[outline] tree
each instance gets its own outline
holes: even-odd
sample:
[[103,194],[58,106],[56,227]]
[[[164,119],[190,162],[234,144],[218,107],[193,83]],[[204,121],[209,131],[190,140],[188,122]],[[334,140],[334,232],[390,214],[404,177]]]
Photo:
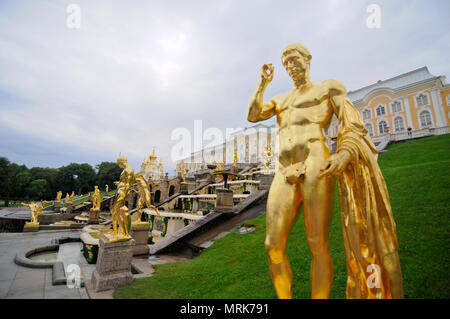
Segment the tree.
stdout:
[[114,181],[118,181],[120,179],[120,175],[122,171],[122,170],[116,163],[112,162],[102,162],[102,163],[96,166],[97,171],[97,177],[96,182],[100,189],[104,189],[105,185],[108,184],[110,189],[112,189],[115,185],[114,186]]
[[35,200],[41,200],[46,192],[47,190],[47,181],[44,179],[39,179],[32,181],[29,185],[26,190],[26,192],[30,199]]
[[0,197],[4,199],[5,201],[5,206],[9,206],[9,183],[8,172],[8,168],[10,164],[9,160],[5,157],[0,157]]
[[95,171],[92,166],[86,163],[82,164],[71,163],[67,166],[59,167],[58,180],[61,190],[65,193],[69,193],[74,191],[78,194],[86,193],[92,190],[95,185],[96,175]]
[[9,177],[8,186],[11,200],[18,200],[26,198],[26,190],[31,180],[31,175],[29,169],[24,165],[20,166],[14,163],[9,165],[8,172],[8,179]]

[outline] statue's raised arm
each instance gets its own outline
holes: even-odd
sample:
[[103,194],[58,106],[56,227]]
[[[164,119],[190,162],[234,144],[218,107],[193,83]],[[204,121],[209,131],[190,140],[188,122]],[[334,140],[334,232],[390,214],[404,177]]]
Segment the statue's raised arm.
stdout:
[[268,84],[272,81],[274,72],[274,68],[272,64],[264,64],[261,69],[261,78],[249,104],[249,108],[247,117],[248,121],[252,122],[256,122],[268,119],[275,115],[276,115],[276,111],[277,103],[276,97],[272,98],[269,102],[265,104],[263,103],[264,93],[266,88]]

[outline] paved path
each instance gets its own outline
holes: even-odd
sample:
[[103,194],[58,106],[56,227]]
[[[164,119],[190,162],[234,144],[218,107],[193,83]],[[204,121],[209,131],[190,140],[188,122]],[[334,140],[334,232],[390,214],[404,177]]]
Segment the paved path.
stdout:
[[[18,266],[14,262],[14,258],[17,252],[39,246],[49,245],[52,239],[73,235],[74,233],[70,231],[40,231],[36,233],[0,233],[0,298],[40,299],[44,298],[49,299],[87,299],[88,297],[84,288],[69,288],[65,285],[52,286],[52,268],[40,269],[36,269]],[[68,246],[61,250],[61,258],[67,255],[76,248]],[[72,256],[73,261],[77,259]]]
[[31,220],[30,219],[30,210],[27,208],[21,207],[17,207],[19,208],[6,208],[0,209],[0,218],[15,219]]

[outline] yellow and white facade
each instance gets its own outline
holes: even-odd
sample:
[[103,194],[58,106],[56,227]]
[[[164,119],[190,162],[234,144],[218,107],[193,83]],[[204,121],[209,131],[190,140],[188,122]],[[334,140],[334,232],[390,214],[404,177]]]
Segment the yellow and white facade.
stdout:
[[[360,113],[366,128],[376,145],[383,142],[395,140],[400,140],[430,135],[447,134],[450,123],[450,85],[446,83],[445,76],[435,76],[430,73],[427,67],[423,67],[384,81],[379,81],[373,84],[348,93],[349,98]],[[328,137],[335,137],[337,133],[338,119],[334,116],[328,131]]]

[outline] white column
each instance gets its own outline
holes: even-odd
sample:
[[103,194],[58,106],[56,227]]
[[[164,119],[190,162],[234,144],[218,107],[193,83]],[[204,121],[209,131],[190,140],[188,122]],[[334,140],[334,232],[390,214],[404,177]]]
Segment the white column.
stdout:
[[408,96],[403,96],[402,98],[405,109],[406,114],[407,118],[407,125],[405,129],[408,129],[406,128],[411,127],[413,130],[413,124],[411,116],[410,106],[409,105]]
[[439,96],[439,89],[437,88],[433,88],[432,90],[431,88],[431,93],[432,101],[434,109],[434,112],[436,116],[436,127],[441,127],[446,126],[445,116],[443,113],[443,109],[440,97]]

